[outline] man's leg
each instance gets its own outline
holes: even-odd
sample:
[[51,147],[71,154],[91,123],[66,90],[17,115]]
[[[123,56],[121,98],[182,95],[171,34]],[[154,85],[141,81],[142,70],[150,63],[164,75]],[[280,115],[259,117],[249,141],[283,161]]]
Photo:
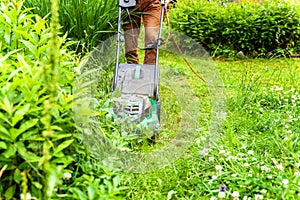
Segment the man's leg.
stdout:
[[[145,5],[143,11],[143,21],[145,28],[145,45],[153,44],[158,37],[160,22],[161,12],[161,8],[160,1],[158,0],[145,0],[143,1],[148,1]],[[144,64],[155,64],[156,56],[156,49],[150,49],[145,52]]]
[[124,27],[125,35],[124,33],[125,41],[125,56],[127,60],[127,63],[133,64],[137,64],[139,63],[138,54],[138,38],[140,33],[141,17],[141,16],[131,10],[130,11],[130,16],[127,16],[124,20]]

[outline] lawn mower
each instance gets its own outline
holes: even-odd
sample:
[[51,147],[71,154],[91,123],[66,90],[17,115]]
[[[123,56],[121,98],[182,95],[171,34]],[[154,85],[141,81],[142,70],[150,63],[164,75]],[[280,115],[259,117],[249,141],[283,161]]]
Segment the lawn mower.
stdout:
[[136,124],[138,128],[145,127],[150,128],[154,136],[159,130],[161,102],[159,92],[159,70],[158,63],[159,47],[161,44],[161,34],[163,19],[164,7],[164,3],[161,3],[162,7],[160,23],[157,39],[153,44],[149,45],[145,48],[156,48],[156,59],[154,65],[146,64],[135,64],[119,63],[120,51],[120,43],[124,41],[124,35],[122,34],[121,15],[122,11],[127,9],[127,13],[129,14],[128,9],[136,5],[136,0],[119,0],[118,22],[117,43],[116,63],[114,71],[113,86],[113,91],[119,94],[117,97],[113,98],[113,112],[115,121],[122,120],[130,124]]

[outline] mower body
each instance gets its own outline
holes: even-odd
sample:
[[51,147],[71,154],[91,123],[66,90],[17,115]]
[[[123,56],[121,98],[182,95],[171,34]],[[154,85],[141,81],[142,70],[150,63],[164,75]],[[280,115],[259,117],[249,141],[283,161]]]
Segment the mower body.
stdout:
[[123,64],[118,64],[118,75],[114,78],[116,78],[116,88],[119,92],[119,96],[113,99],[113,111],[116,119],[126,119],[130,123],[135,123],[140,124],[144,126],[150,126],[154,132],[158,132],[159,125],[160,101],[158,97],[155,81],[156,72],[155,65]]

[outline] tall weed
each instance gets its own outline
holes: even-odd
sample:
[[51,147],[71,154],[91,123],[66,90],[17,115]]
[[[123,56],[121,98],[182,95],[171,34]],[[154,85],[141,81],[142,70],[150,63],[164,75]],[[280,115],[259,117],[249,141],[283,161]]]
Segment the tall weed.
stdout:
[[[60,23],[62,27],[60,32],[68,33],[68,37],[78,42],[72,47],[78,52],[85,51],[90,51],[102,41],[116,32],[117,15],[117,5],[118,5],[116,0],[88,0],[84,1],[76,0],[59,0],[59,17]],[[50,12],[50,3],[42,0],[29,0],[24,2],[25,7],[36,8],[30,12],[32,12],[40,15],[41,16],[47,16]]]

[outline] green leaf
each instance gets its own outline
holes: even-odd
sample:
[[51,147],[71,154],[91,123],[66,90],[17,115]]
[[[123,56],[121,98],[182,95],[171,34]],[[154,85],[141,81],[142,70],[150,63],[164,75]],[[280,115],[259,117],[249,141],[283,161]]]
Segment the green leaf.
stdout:
[[37,33],[38,34],[40,34],[42,30],[46,28],[46,20],[44,19],[38,18],[37,22],[34,26],[35,30]]
[[16,168],[14,172],[14,181],[19,184],[21,182],[22,178],[20,170],[17,168]]
[[5,127],[0,124],[0,139],[10,142],[12,142],[13,141],[9,132]]
[[42,187],[43,187],[41,183],[37,182],[30,182],[38,189],[42,189]]
[[36,45],[29,41],[23,40],[21,40],[21,41],[27,48],[32,54],[36,56],[37,54],[37,49]]
[[66,148],[71,144],[72,144],[74,140],[73,139],[65,141],[59,145],[58,146],[54,151],[54,155]]
[[30,163],[33,162],[39,162],[41,159],[42,158],[33,153],[29,151],[28,152],[25,146],[22,142],[18,142],[16,143],[17,147],[17,150],[19,154],[20,154],[23,159]]
[[59,119],[60,115],[58,108],[54,107],[51,109],[51,114],[56,118],[54,119]]
[[31,71],[31,66],[26,62],[24,58],[21,54],[17,54],[17,58],[20,64],[26,68],[28,73],[31,75],[29,76],[33,76],[32,69]]
[[9,78],[8,76],[7,81],[9,81],[17,74],[19,74],[17,73],[23,69],[21,67],[14,70],[14,71],[10,73]]
[[19,108],[18,109],[15,113],[14,115],[17,116],[24,116],[28,111],[30,107],[30,104],[27,104]]
[[16,151],[16,149],[14,145],[12,144],[8,144],[7,147],[6,151],[4,153],[3,152],[1,156],[5,157],[6,158],[11,158],[15,157]]
[[[62,139],[68,138],[72,136],[72,134],[70,133],[68,134],[56,134],[53,139],[53,141],[56,141]],[[56,129],[54,130],[58,130],[60,129]],[[53,128],[52,125],[51,128]]]
[[4,141],[0,141],[0,149],[7,149],[7,145]]
[[7,96],[6,95],[3,99],[3,104],[1,101],[0,103],[0,107],[10,115],[8,116],[11,116],[13,111],[13,106],[10,102]]
[[95,186],[91,185],[89,185],[87,189],[88,195],[88,199],[91,200],[95,199],[96,190]]
[[15,128],[10,128],[10,130],[9,130],[12,140],[15,141],[15,140],[21,133],[19,129]]
[[36,125],[39,120],[40,119],[32,119],[28,121],[27,121],[21,125],[19,129],[12,128],[10,131],[11,131],[11,136],[14,141],[18,136],[32,127]]
[[62,165],[66,166],[72,163],[74,160],[71,156],[66,156],[66,155],[63,157],[56,158],[52,160],[52,163],[59,164],[64,164]]
[[30,104],[26,104],[25,106],[22,106],[18,108],[15,112],[13,117],[12,118],[12,126],[15,126],[18,122],[22,120],[24,115],[27,113],[30,107]]
[[9,187],[6,191],[4,195],[6,199],[12,199],[15,193],[16,189],[16,185],[13,185]]
[[[11,126],[11,123],[8,119],[4,114],[0,112],[0,119],[1,119],[6,122]],[[1,127],[1,123],[0,125]]]
[[5,56],[0,58],[0,66],[2,66],[2,63],[7,59],[13,54],[21,50],[19,49],[15,49],[17,50],[14,50],[6,54],[5,55]]
[[87,196],[81,191],[77,188],[71,188],[71,191],[76,195],[76,199],[87,199]]
[[12,119],[12,126],[14,126],[20,121],[23,119],[23,116],[13,116]]

